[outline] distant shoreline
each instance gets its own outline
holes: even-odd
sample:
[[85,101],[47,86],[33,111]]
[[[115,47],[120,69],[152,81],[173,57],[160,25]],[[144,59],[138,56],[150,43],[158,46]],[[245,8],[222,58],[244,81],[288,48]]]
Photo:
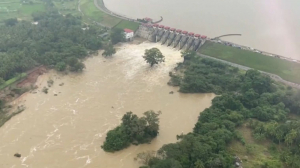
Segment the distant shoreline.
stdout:
[[[227,43],[234,44],[234,45],[249,49],[249,50],[254,49],[251,51],[256,52],[256,51],[266,56],[278,57],[278,58],[294,62],[300,63],[300,61],[299,59],[295,59],[291,58],[276,54],[260,50],[256,49],[246,46],[242,45],[227,41],[223,40],[220,39],[220,41]],[[136,21],[136,19],[130,18],[122,14],[118,14],[112,11],[106,7],[104,1],[102,0],[94,0],[94,2],[98,9],[102,10],[104,12],[113,16],[118,17],[125,20],[132,20]],[[101,8],[102,5],[105,9]],[[99,3],[100,1],[101,5],[99,5]],[[101,7],[98,7],[99,6]]]

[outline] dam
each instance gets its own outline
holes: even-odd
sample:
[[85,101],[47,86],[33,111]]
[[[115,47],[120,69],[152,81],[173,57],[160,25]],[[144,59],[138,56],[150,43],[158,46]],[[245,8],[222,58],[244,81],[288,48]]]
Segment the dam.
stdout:
[[197,51],[205,42],[207,38],[207,36],[202,35],[191,32],[183,31],[179,29],[173,28],[171,28],[167,26],[157,24],[145,23],[144,23],[139,26],[139,28],[136,33],[139,36],[148,40],[149,41],[157,43],[161,43],[161,45],[166,45],[166,46],[175,48],[179,50],[188,50]]

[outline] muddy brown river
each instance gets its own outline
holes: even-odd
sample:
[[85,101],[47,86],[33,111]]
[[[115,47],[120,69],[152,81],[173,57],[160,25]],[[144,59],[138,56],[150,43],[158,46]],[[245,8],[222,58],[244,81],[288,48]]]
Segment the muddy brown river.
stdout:
[[[168,74],[182,59],[180,52],[159,44],[145,42],[141,44],[123,44],[119,46],[117,52],[112,58],[106,59],[101,56],[90,57],[85,61],[86,67],[85,71],[80,74],[61,75],[52,71],[39,77],[37,93],[26,93],[13,103],[26,105],[26,110],[13,118],[0,128],[0,168],[6,168],[106,168],[137,168],[139,164],[134,159],[138,153],[149,150],[156,150],[166,143],[176,142],[176,135],[192,131],[200,112],[211,105],[214,94],[181,94],[176,91],[179,89],[167,85],[169,78]],[[160,135],[149,144],[133,146],[116,153],[106,153],[100,147],[104,142],[107,132],[117,126],[125,112],[131,111],[140,116],[146,111],[151,109],[156,111],[161,110],[160,121]],[[142,56],[145,50],[153,47],[159,48],[166,57],[166,62],[152,68],[144,62]],[[54,84],[47,95],[40,90],[46,85],[49,79],[54,79]],[[21,159],[13,156],[17,152],[21,154]],[[168,93],[174,90],[174,94]],[[64,83],[63,87],[58,85]]]

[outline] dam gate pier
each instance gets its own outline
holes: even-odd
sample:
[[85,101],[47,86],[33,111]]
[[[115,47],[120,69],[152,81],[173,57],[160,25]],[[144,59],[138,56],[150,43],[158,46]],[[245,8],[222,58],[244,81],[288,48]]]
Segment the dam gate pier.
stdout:
[[204,44],[207,39],[207,36],[202,35],[202,36],[199,34],[195,34],[192,32],[183,31],[179,29],[171,28],[167,26],[156,24],[144,23],[139,26],[139,27],[136,33],[137,36],[147,39],[149,41],[157,43],[161,43],[163,45],[167,45],[168,47],[172,47],[176,49],[183,50],[187,50],[198,51],[199,48]]

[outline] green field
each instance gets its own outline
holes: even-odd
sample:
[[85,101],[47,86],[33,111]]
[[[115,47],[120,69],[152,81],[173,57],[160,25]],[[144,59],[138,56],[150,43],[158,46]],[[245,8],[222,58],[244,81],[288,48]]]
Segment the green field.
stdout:
[[70,13],[74,15],[80,14],[78,10],[78,1],[76,0],[68,1],[58,0],[54,0],[53,2],[58,10],[60,11],[60,13],[64,14],[68,14]]
[[1,90],[14,83],[17,81],[19,81],[19,80],[24,78],[28,75],[25,73],[23,73],[19,75],[6,81],[4,84],[0,85],[0,90]]
[[115,17],[107,14],[98,9],[94,4],[93,0],[82,0],[80,5],[81,7],[81,9],[85,16],[83,17],[86,17],[92,20],[100,23],[108,27],[113,27],[119,23],[120,21],[121,23],[121,19]]
[[[31,18],[31,14],[35,12],[41,11],[45,11],[45,7],[43,3],[37,2],[35,2],[32,4],[25,3],[27,4],[20,3],[20,1],[14,2],[16,1],[11,1],[13,2],[5,3],[0,3],[0,21],[3,20],[11,18],[17,18],[23,20],[30,20]],[[3,2],[5,1],[0,1]]]
[[117,28],[126,29],[124,28],[130,29],[134,31],[136,31],[138,29],[139,25],[140,24],[135,22],[124,20],[123,20],[113,28]]
[[207,41],[201,48],[199,52],[202,54],[210,56],[231,62],[249,67],[259,70],[275,74],[281,77],[286,80],[296,83],[300,84],[300,64],[298,63],[288,61],[273,57],[262,55],[262,54],[236,48],[220,44]]

